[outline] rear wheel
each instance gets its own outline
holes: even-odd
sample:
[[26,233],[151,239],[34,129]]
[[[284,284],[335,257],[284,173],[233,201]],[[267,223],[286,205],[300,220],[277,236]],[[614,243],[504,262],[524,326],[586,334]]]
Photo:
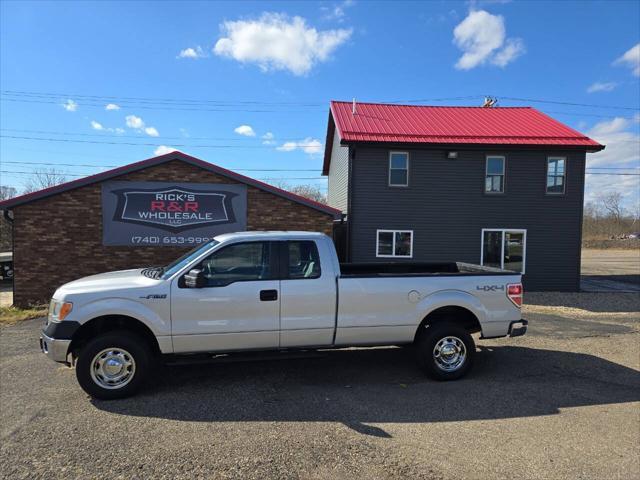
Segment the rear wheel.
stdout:
[[427,327],[417,340],[416,343],[418,362],[423,370],[431,377],[437,380],[455,380],[465,375],[471,367],[475,356],[475,343],[470,334],[463,328],[451,322],[444,322]]
[[101,399],[114,399],[127,397],[133,395],[140,387],[148,375],[152,356],[146,341],[134,333],[127,331],[115,331],[103,334],[89,341],[79,352],[76,364],[76,377],[83,390],[93,397]]

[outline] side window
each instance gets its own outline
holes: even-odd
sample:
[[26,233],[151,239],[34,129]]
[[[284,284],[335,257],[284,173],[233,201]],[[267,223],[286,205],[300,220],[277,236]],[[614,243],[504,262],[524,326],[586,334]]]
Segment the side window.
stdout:
[[505,167],[505,157],[501,156],[486,156],[486,163],[485,193],[504,193]]
[[208,282],[208,287],[223,286],[236,282],[247,281],[268,280],[273,278],[271,266],[270,244],[266,242],[245,242],[231,245],[215,252],[202,262],[200,266]]
[[319,254],[315,242],[311,241],[290,241],[288,244],[288,279],[312,279],[321,277],[321,268]]
[[412,257],[413,235],[413,231],[378,230],[377,234],[376,257],[401,257],[410,258]]
[[390,152],[389,165],[389,186],[408,186],[409,156],[407,152]]
[[549,157],[547,161],[547,183],[546,192],[550,194],[565,194],[565,165],[566,159],[563,157]]

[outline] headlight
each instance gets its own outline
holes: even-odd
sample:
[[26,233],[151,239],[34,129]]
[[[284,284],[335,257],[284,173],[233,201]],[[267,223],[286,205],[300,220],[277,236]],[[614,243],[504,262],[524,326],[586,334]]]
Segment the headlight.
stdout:
[[52,300],[50,305],[49,312],[49,316],[50,320],[55,321],[63,321],[68,315],[72,310],[73,304],[70,302],[60,302]]

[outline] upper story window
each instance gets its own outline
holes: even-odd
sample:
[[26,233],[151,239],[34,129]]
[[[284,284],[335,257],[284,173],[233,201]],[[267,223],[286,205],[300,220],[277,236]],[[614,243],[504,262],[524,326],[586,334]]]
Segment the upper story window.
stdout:
[[406,152],[390,152],[389,163],[389,186],[408,186],[409,158],[409,154]]
[[376,257],[401,257],[410,258],[412,257],[413,235],[413,231],[377,230],[377,234]]
[[552,194],[565,194],[565,167],[566,159],[563,157],[549,157],[547,160],[547,181],[546,192]]
[[486,193],[504,193],[505,169],[505,156],[486,156],[486,167],[485,190]]

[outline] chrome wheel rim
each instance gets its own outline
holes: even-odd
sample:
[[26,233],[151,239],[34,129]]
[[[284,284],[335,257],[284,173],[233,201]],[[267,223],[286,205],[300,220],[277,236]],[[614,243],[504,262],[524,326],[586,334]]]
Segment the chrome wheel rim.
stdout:
[[457,337],[452,336],[448,336],[439,340],[436,344],[433,350],[433,356],[436,366],[440,369],[446,372],[452,372],[458,370],[465,362],[467,353],[465,343]]
[[109,389],[119,389],[130,383],[135,374],[136,365],[133,356],[125,350],[120,348],[107,348],[95,355],[91,363],[91,377],[94,382],[102,388]]

